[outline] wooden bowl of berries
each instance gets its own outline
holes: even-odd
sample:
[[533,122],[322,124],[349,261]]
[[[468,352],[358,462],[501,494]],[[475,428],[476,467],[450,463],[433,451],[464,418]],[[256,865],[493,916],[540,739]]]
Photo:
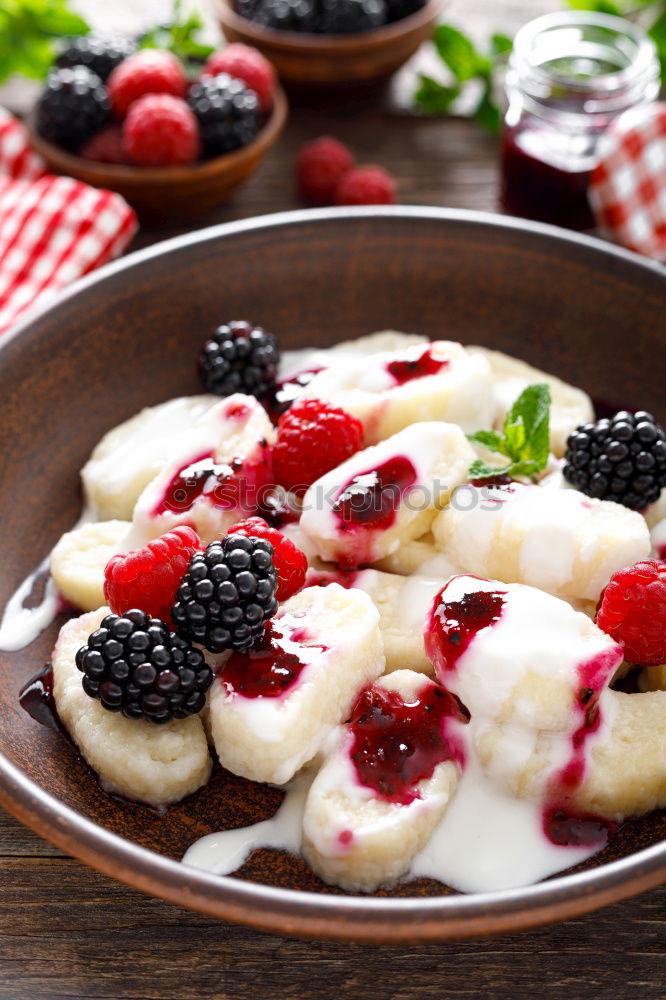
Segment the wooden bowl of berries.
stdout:
[[231,42],[243,42],[260,50],[274,65],[282,82],[292,91],[363,90],[385,81],[411,57],[422,43],[431,36],[441,11],[443,0],[211,0],[225,37]]
[[51,169],[96,187],[117,191],[135,208],[142,222],[155,225],[186,220],[203,214],[225,200],[250,177],[279,136],[287,117],[287,103],[271,64],[260,52],[243,45],[229,46],[213,54],[193,80],[179,59],[167,50],[149,49],[129,51],[115,40],[106,45],[98,41],[93,55],[86,38],[74,42],[57,58],[29,122],[33,146]]

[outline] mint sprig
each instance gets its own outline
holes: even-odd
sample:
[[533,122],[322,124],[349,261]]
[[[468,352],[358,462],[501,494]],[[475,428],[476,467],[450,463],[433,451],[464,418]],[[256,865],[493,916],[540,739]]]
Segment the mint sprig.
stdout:
[[491,466],[479,458],[470,466],[469,475],[476,480],[505,474],[515,478],[521,477],[534,479],[546,466],[550,450],[549,425],[551,398],[550,387],[546,382],[527,386],[515,401],[506,416],[501,434],[490,430],[481,430],[467,436],[470,441],[509,459],[504,465]]

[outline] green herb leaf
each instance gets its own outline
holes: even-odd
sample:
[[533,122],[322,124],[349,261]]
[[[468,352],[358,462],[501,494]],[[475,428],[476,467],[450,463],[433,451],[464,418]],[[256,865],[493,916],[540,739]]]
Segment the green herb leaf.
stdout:
[[414,96],[415,100],[425,114],[436,116],[445,115],[449,110],[453,102],[460,95],[460,86],[446,87],[429,76],[421,74],[420,79],[420,84]]
[[493,431],[481,431],[468,435],[469,440],[511,459],[510,463],[495,468],[480,460],[476,460],[469,469],[471,478],[484,478],[506,473],[514,477],[533,478],[546,467],[549,455],[549,421],[551,397],[548,383],[539,383],[527,387],[515,401],[505,419],[502,436]]
[[471,39],[451,25],[443,24],[436,29],[433,38],[438,53],[458,81],[465,82],[491,71],[491,62],[478,53]]
[[490,47],[491,54],[496,57],[510,53],[513,47],[513,40],[508,36],[496,33],[491,36]]
[[484,129],[492,134],[497,134],[500,130],[502,118],[501,112],[494,100],[493,95],[493,86],[492,79],[488,78],[485,83],[480,100],[472,115],[473,120],[479,123]]
[[578,10],[583,10],[609,14],[617,16],[622,16],[623,12],[617,4],[611,0],[567,0],[568,6]]

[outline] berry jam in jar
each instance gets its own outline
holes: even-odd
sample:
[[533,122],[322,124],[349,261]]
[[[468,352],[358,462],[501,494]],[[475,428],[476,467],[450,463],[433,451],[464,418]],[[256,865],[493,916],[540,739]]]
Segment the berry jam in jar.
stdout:
[[597,140],[620,113],[656,98],[659,88],[659,66],[655,44],[640,28],[621,18],[600,14],[570,12],[543,16],[527,24],[516,36],[506,81],[508,103],[501,143],[502,207],[511,214],[580,230],[592,228],[596,223],[586,194],[590,175],[597,162]]

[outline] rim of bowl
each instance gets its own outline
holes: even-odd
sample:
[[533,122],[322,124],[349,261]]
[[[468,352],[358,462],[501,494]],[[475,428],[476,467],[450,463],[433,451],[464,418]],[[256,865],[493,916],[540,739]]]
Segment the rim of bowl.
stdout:
[[362,52],[368,49],[377,48],[424,28],[440,14],[447,0],[427,0],[423,7],[402,19],[367,31],[349,34],[321,35],[315,33],[284,31],[262,27],[236,13],[231,6],[231,0],[210,0],[213,11],[220,21],[238,33],[256,40],[258,47],[262,44],[294,52],[309,52],[323,55],[332,54],[344,55]]
[[[666,881],[666,840],[586,872],[554,877],[534,885],[489,893],[427,897],[384,898],[371,896],[339,896],[273,887],[201,871],[124,839],[78,813],[38,786],[0,751],[0,805],[27,826],[64,851],[105,874],[156,897],[228,921],[284,935],[385,943],[399,943],[452,940],[503,932],[513,932],[580,915],[641,893]],[[486,213],[424,206],[378,206],[372,207],[298,210],[220,224],[167,240],[119,259],[82,278],[14,327],[1,341],[0,354],[37,320],[83,291],[159,256],[176,253],[192,244],[227,239],[252,230],[278,231],[308,222],[387,218],[449,223],[527,233],[543,240],[578,249],[649,273],[666,285],[666,268],[632,252],[587,235],[571,233],[554,226]]]
[[288,102],[283,89],[278,85],[275,90],[273,106],[269,117],[253,141],[237,150],[188,165],[153,167],[101,163],[78,156],[46,140],[36,131],[32,117],[27,121],[32,147],[46,162],[65,174],[76,176],[82,174],[98,183],[113,188],[114,184],[127,184],[147,186],[167,185],[184,181],[194,182],[216,176],[236,167],[266,151],[275,143],[286,123],[288,112]]

